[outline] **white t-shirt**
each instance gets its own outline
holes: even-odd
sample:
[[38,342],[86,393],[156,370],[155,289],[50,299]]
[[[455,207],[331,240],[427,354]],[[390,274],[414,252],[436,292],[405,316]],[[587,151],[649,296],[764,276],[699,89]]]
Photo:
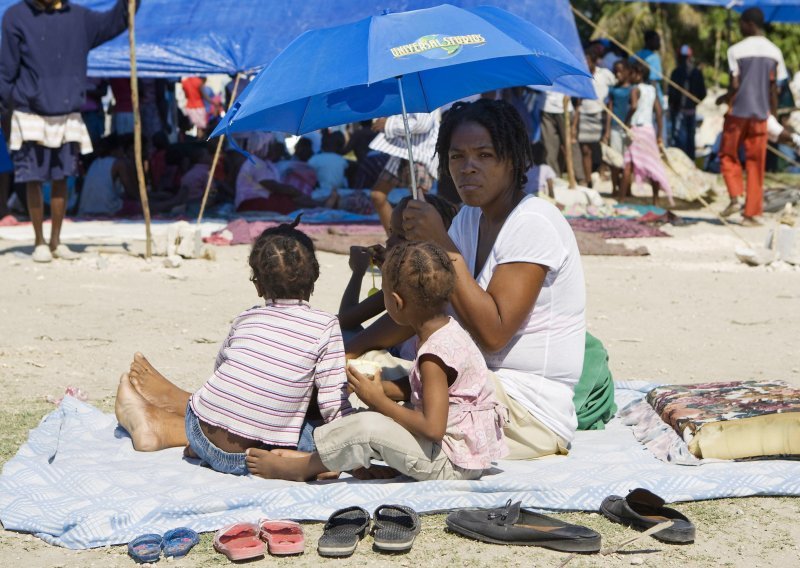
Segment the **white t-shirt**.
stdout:
[[553,169],[545,163],[540,165],[534,165],[526,172],[527,182],[523,189],[524,193],[535,195],[542,193],[546,193],[548,188],[548,180],[555,180],[557,177]]
[[[551,204],[534,196],[527,196],[509,215],[477,279],[479,286],[486,290],[498,264],[523,262],[548,266],[548,272],[532,312],[505,348],[495,353],[484,352],[488,367],[498,375],[508,394],[566,442],[571,441],[577,428],[577,418],[573,401],[574,389],[582,372],[585,343],[585,284],[580,255],[573,231],[559,210]],[[474,274],[480,220],[482,213],[479,208],[463,207],[454,220],[449,233],[465,260],[470,271]]]
[[347,186],[345,174],[348,164],[347,160],[338,154],[330,152],[323,152],[312,156],[307,162],[316,171],[319,187],[325,189],[339,189]]
[[[565,95],[561,93],[549,91],[545,93],[545,102],[542,111],[546,113],[557,114],[564,114],[564,109],[563,100]],[[568,109],[571,113],[574,110],[571,100],[568,105]]]
[[616,84],[616,78],[612,72],[607,69],[597,66],[594,71],[592,81],[597,98],[596,100],[590,99],[584,99],[581,101],[580,112],[588,114],[596,114],[604,111],[603,105],[608,97],[609,89]]

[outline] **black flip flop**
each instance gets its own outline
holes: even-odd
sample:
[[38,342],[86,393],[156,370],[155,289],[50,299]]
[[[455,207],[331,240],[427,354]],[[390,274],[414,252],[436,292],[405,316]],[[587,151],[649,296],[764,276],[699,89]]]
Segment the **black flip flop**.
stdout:
[[565,552],[588,553],[601,551],[601,536],[589,528],[564,522],[532,511],[521,508],[521,502],[511,503],[510,499],[504,507],[471,511],[463,510],[450,513],[446,518],[446,525],[451,531],[479,541],[497,544],[506,544],[526,546],[537,546]]
[[666,521],[672,521],[672,526],[652,534],[653,538],[666,543],[679,544],[689,544],[695,541],[695,528],[689,519],[677,511],[664,506],[665,500],[646,489],[638,488],[633,490],[625,497],[612,495],[604,499],[600,508],[601,513],[610,520],[630,527],[640,531],[644,531]]
[[413,509],[400,505],[382,505],[375,510],[374,515],[373,537],[374,541],[373,545],[375,550],[386,552],[405,552],[411,549],[416,536],[421,528],[419,516]]
[[331,557],[346,557],[352,555],[361,539],[365,536],[370,525],[370,513],[361,507],[354,506],[335,511],[329,518],[324,527],[323,535],[318,542],[318,552],[320,556]]

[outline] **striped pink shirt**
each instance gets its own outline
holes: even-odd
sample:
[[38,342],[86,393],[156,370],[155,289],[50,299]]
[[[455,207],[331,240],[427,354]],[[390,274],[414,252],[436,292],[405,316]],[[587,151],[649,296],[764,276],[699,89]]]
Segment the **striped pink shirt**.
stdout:
[[299,300],[271,300],[263,307],[254,307],[244,312],[234,320],[231,330],[218,355],[213,375],[190,399],[191,408],[202,421],[225,429],[237,435],[276,446],[296,446],[314,387],[317,387],[317,400],[322,417],[327,422],[352,412],[347,396],[345,366],[345,353],[337,316],[312,308],[307,302]]

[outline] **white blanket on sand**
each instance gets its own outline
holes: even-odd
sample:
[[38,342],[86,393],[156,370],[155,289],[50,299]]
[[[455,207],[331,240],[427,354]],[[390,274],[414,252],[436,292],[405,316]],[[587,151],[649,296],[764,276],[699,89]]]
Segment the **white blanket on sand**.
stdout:
[[[115,417],[67,396],[59,408],[44,418],[15,457],[5,464],[0,480],[0,519],[7,530],[32,532],[49,543],[76,549],[124,543],[143,533],[161,533],[181,525],[200,531],[211,531],[236,521],[255,521],[261,517],[324,520],[336,509],[357,504],[371,511],[383,503],[402,503],[424,513],[458,508],[499,506],[508,499],[521,500],[526,507],[561,510],[597,510],[603,498],[611,494],[624,495],[634,487],[647,487],[671,502],[757,495],[800,495],[800,461],[769,461],[714,463],[691,467],[663,463],[635,440],[630,428],[615,418],[604,431],[578,432],[569,455],[525,462],[500,462],[495,470],[480,481],[358,481],[348,478],[328,482],[296,483],[220,474],[182,459],[180,448],[151,453],[135,453],[126,432],[117,428]],[[641,398],[652,385],[639,383],[617,383],[617,403],[619,407]]]

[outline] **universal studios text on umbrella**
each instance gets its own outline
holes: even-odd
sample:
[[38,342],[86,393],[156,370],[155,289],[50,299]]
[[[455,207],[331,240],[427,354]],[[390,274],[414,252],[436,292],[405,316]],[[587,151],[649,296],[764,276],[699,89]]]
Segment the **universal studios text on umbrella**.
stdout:
[[438,59],[442,59],[454,56],[461,51],[462,46],[475,46],[484,45],[486,41],[482,34],[478,34],[451,36],[442,36],[439,34],[425,35],[412,43],[395,47],[389,49],[395,58],[399,58],[416,54],[422,54],[427,57]]

